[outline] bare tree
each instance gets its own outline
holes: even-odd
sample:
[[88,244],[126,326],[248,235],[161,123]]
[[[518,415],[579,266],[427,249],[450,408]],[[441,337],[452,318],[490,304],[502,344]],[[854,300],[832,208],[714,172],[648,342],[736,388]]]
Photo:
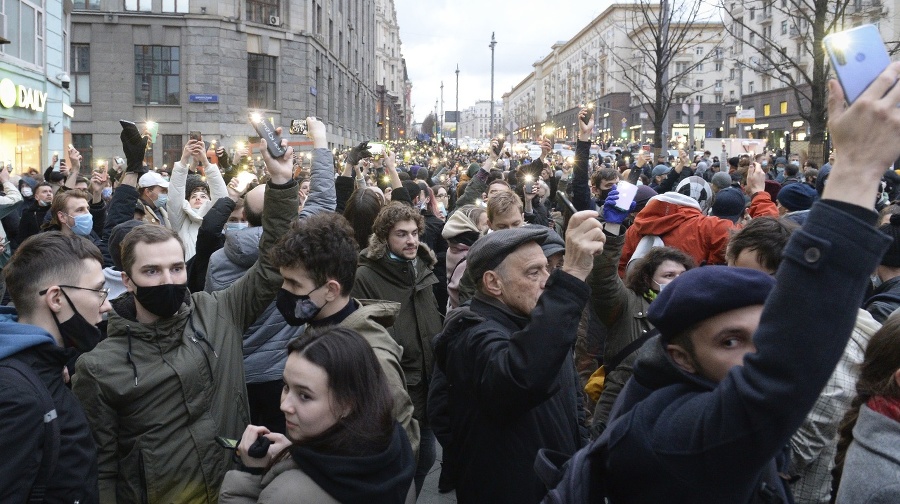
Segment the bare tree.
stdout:
[[[734,62],[739,72],[748,71],[755,72],[763,79],[771,79],[789,89],[793,94],[798,105],[800,117],[809,125],[809,158],[818,163],[825,161],[824,141],[827,122],[827,83],[830,67],[824,50],[823,39],[827,34],[841,30],[857,21],[874,21],[882,15],[882,2],[875,0],[760,0],[748,2],[722,0],[726,29],[735,42]],[[772,17],[788,23],[772,36]],[[741,44],[749,44],[751,55],[747,60],[741,59]],[[887,44],[896,51],[898,43]],[[784,27],[788,30],[787,36],[783,33]]]
[[[604,37],[600,37],[601,43],[607,46],[607,51],[623,71],[614,73],[611,77],[631,90],[633,100],[637,99],[642,103],[654,127],[654,146],[663,148],[667,145],[668,113],[677,94],[686,97],[703,90],[692,87],[689,77],[704,61],[709,59],[719,48],[721,26],[703,0],[636,0],[626,15],[627,19],[623,26],[618,27],[630,41],[630,46],[627,50],[609,45],[610,41]],[[697,47],[703,47],[703,54],[696,58],[695,51]]]

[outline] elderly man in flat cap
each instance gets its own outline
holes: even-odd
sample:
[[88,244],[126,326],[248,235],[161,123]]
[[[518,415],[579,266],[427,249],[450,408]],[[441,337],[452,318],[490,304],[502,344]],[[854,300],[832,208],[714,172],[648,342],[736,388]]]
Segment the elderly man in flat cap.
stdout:
[[449,411],[452,442],[443,448],[459,461],[456,489],[459,503],[537,503],[547,491],[533,473],[536,452],[543,447],[571,455],[583,445],[587,435],[579,421],[578,382],[573,363],[573,349],[580,317],[591,292],[584,280],[591,271],[594,256],[602,251],[605,238],[594,211],[584,211],[573,215],[566,233],[564,266],[550,271],[542,246],[546,241],[549,229],[531,227],[500,230],[479,239],[469,251],[467,268],[477,283],[477,291],[470,305],[451,312],[434,345],[436,362],[449,384]]

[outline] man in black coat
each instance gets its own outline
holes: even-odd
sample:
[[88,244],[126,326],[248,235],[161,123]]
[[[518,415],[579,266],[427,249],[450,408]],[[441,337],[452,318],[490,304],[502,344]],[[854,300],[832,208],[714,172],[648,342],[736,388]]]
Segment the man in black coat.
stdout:
[[449,384],[449,411],[452,440],[448,448],[460,462],[456,484],[458,502],[526,503],[539,501],[546,492],[532,470],[538,449],[547,448],[571,455],[585,443],[586,433],[579,421],[578,382],[572,358],[578,323],[591,291],[584,281],[593,266],[593,256],[602,250],[605,239],[594,211],[576,213],[570,222],[566,238],[566,265],[550,273],[541,246],[549,230],[540,228],[516,228],[497,231],[478,240],[469,251],[466,267],[476,280],[478,290],[470,306],[452,312],[435,342],[436,362]]
[[27,502],[42,490],[45,502],[99,503],[99,497],[96,447],[83,410],[75,397],[65,385],[68,375],[65,365],[72,350],[83,352],[90,351],[100,338],[96,326],[110,309],[102,271],[102,256],[96,246],[84,238],[51,231],[34,236],[23,244],[5,268],[6,284],[18,311],[5,307],[0,308],[0,428],[4,434],[0,438],[0,502]]

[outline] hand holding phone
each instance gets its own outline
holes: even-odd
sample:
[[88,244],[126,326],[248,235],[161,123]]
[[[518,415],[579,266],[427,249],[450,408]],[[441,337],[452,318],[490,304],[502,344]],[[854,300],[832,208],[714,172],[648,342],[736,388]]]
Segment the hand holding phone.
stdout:
[[583,110],[581,114],[581,120],[584,125],[588,125],[592,118],[593,112],[593,104],[588,104]]
[[270,155],[276,159],[284,157],[286,150],[281,144],[282,140],[281,136],[276,132],[276,128],[267,120],[255,113],[251,118],[251,122],[260,138],[265,140],[267,149]]

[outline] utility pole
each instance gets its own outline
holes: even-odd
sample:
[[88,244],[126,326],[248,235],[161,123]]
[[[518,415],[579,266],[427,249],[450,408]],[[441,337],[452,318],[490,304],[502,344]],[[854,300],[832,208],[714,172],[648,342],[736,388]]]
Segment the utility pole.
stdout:
[[438,99],[436,99],[434,111],[433,132],[433,138],[437,140],[438,130],[438,120],[439,122],[438,113]]
[[459,70],[458,63],[455,71],[456,77],[456,98],[455,107],[456,113],[455,132],[456,148],[459,148],[459,142],[458,144],[459,136],[459,129],[460,113],[458,103],[459,80],[459,76],[460,70]]
[[443,94],[444,86],[443,81],[441,81],[440,92],[441,113],[440,122],[441,127],[440,130],[440,134],[439,141],[443,142],[444,118],[444,101]]
[[489,137],[494,138],[494,115],[495,111],[494,94],[494,61],[495,47],[497,43],[495,39],[495,32],[492,32],[491,42],[490,42],[489,46],[491,50],[491,92],[490,101],[491,99],[490,108],[490,126]]

